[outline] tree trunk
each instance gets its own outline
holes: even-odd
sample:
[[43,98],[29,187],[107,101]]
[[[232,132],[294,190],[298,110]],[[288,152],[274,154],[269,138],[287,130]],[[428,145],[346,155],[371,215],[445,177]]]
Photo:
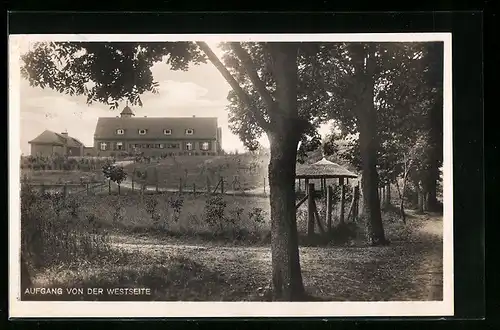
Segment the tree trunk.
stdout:
[[[253,85],[266,105],[269,122],[260,111],[251,111],[258,125],[266,131],[270,144],[269,183],[270,191],[271,225],[272,278],[274,299],[283,300],[301,300],[304,296],[304,290],[301,273],[299,256],[295,204],[295,176],[297,147],[301,130],[298,126],[297,87],[298,80],[297,63],[298,45],[294,43],[266,43],[267,50],[271,55],[273,76],[276,82],[275,101],[259,77],[250,56],[237,44],[232,45]],[[205,43],[198,41],[198,45],[235,91],[243,102],[253,109],[253,101]]]
[[[385,237],[382,220],[378,187],[379,181],[378,173],[376,168],[377,164],[377,157],[378,143],[376,121],[377,123],[376,111],[373,104],[374,84],[373,76],[368,74],[364,74],[364,86],[359,105],[357,108],[357,118],[359,129],[359,140],[361,157],[363,201],[363,209],[364,213],[367,218],[367,225],[370,237],[370,241],[372,245],[384,245],[388,243]],[[368,58],[367,63],[372,62]]]
[[424,193],[421,188],[421,186],[419,182],[416,182],[415,187],[416,185],[417,195],[417,199],[418,207],[417,209],[418,213],[424,213]]
[[274,138],[270,139],[271,153],[269,168],[269,175],[271,218],[271,239],[272,261],[272,272],[273,292],[275,299],[289,301],[302,299],[304,294],[299,257],[295,204],[295,191],[294,186],[296,163],[296,149],[292,135],[284,133]]
[[389,182],[386,186],[385,191],[385,208],[390,207],[391,203],[391,189],[390,184]]
[[[427,195],[425,208],[430,211],[439,211],[439,203],[437,199],[437,194],[439,175],[439,165],[437,161],[431,159],[431,163],[427,171],[426,176],[423,183],[423,187]],[[435,152],[432,149],[430,152],[431,153]],[[433,158],[433,156],[429,156]]]
[[272,281],[274,298],[278,300],[294,301],[303,299],[305,294],[302,279],[299,256],[295,203],[295,184],[297,147],[300,137],[301,130],[298,126],[297,89],[297,45],[293,43],[271,43],[267,45],[272,55],[273,72],[276,83],[275,103],[268,109],[271,119],[271,128],[268,132],[270,147],[269,180],[270,192],[271,220]]
[[426,207],[428,211],[439,211],[439,203],[437,199],[438,182],[440,179],[440,175],[439,168],[442,164],[443,152],[442,132],[443,126],[443,114],[442,97],[438,97],[434,105],[431,109],[430,115],[431,127],[429,134],[429,144],[431,147],[429,151],[429,166],[424,184],[424,188],[428,194],[427,198]]
[[404,178],[403,181],[403,185],[402,189],[400,189],[398,181],[398,179],[396,179],[396,186],[400,200],[399,209],[400,207],[400,213],[403,223],[406,224],[406,218],[404,206],[404,194],[406,187],[406,183]]

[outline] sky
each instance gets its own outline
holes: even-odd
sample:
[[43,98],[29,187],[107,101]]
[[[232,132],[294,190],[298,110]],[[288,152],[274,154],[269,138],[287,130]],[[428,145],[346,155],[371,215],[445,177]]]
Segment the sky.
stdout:
[[[245,149],[238,137],[231,133],[228,126],[227,95],[231,87],[213,65],[209,62],[205,64],[193,65],[186,71],[172,71],[167,64],[159,63],[152,68],[154,78],[159,84],[159,94],[149,93],[142,95],[143,107],[136,106],[132,108],[136,116],[161,117],[196,116],[218,117],[218,126],[222,129],[222,140],[223,148],[227,151],[244,151]],[[25,79],[20,80],[20,121],[21,153],[26,155],[30,153],[28,141],[33,139],[47,129],[57,132],[65,132],[81,141],[87,146],[93,146],[93,135],[98,118],[118,116],[125,104],[114,110],[110,110],[109,106],[97,103],[87,106],[85,96],[71,96],[59,93],[48,88],[31,87]],[[210,46],[219,57],[223,52],[217,48],[217,42],[209,42]],[[20,52],[24,54],[29,48],[29,44],[25,43],[20,46]],[[264,136],[260,141],[263,146],[268,146],[268,138]],[[324,135],[327,131],[328,125],[324,125],[321,130]]]

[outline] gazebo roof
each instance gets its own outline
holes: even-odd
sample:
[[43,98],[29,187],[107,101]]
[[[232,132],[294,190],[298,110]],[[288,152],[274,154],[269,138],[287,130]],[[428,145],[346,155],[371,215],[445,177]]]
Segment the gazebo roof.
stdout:
[[308,178],[312,179],[325,178],[357,178],[358,175],[335,163],[331,162],[324,158],[316,163],[305,165],[301,165],[297,166],[296,174],[296,178]]

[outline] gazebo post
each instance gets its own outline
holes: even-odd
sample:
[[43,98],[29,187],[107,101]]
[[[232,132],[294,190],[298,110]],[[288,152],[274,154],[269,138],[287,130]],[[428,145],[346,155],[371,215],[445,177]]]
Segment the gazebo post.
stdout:
[[327,208],[326,206],[327,212],[327,232],[330,233],[332,229],[332,203],[333,189],[331,185],[330,184],[327,188]]
[[339,178],[339,183],[341,191],[341,195],[340,214],[340,224],[344,224],[344,217],[345,199],[345,193],[344,178],[342,177]]
[[314,202],[314,198],[315,190],[314,183],[309,183],[307,187],[308,201],[308,207],[307,205],[308,213],[308,235],[309,237],[313,236],[314,232]]

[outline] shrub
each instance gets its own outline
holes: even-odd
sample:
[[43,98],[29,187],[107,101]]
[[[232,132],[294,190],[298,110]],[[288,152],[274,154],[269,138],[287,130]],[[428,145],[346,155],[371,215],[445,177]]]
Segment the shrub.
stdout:
[[183,207],[184,201],[181,195],[177,195],[179,196],[171,197],[169,198],[168,203],[169,207],[173,209],[174,213],[173,212],[174,221],[178,221]]
[[112,220],[113,225],[119,224],[119,223],[123,221],[122,208],[121,203],[120,205],[119,200],[118,200],[111,203],[113,207]]
[[227,204],[221,195],[216,195],[212,196],[206,200],[204,210],[205,221],[212,227],[218,226],[222,232],[224,228],[224,215]]
[[234,225],[241,223],[242,217],[244,210],[244,209],[240,207],[235,207],[237,208],[234,208],[229,211],[230,215],[228,219],[228,221],[232,223]]
[[110,248],[108,235],[101,227],[95,216],[86,215],[82,221],[73,221],[74,218],[69,216],[62,207],[60,194],[42,194],[35,192],[28,184],[23,184],[21,188],[21,213],[22,257],[34,268],[45,267],[63,262],[73,262],[98,258]]
[[159,224],[160,216],[157,209],[158,205],[158,201],[155,196],[148,196],[145,200],[145,207],[146,211],[151,217],[156,226]]
[[255,207],[248,213],[249,219],[258,224],[263,224],[265,220],[264,216],[264,212],[262,208]]
[[77,197],[73,196],[71,196],[67,198],[66,202],[66,206],[68,209],[71,216],[75,218],[78,217],[78,214],[81,204]]

